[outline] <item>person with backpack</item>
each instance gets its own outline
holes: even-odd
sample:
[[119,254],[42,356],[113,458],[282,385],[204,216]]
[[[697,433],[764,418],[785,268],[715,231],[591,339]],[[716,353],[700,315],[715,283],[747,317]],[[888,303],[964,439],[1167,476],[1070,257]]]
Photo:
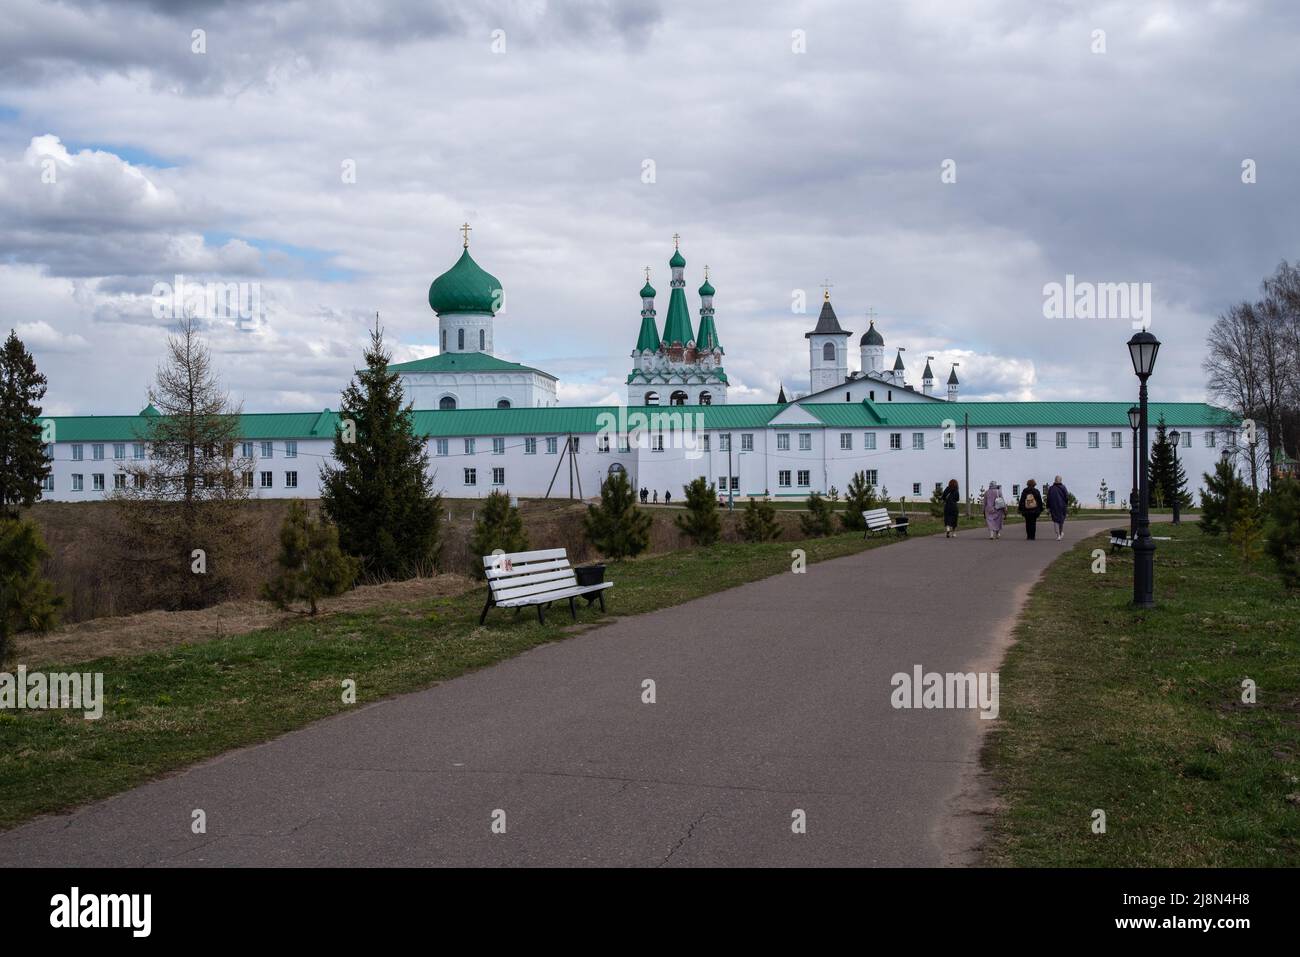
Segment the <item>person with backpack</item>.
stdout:
[[1062,540],[1065,520],[1068,513],[1069,494],[1067,488],[1063,485],[1061,476],[1057,475],[1048,490],[1046,495],[1047,507],[1056,530],[1058,541]]
[[999,539],[1007,509],[1007,504],[1002,495],[1001,486],[995,481],[991,481],[984,495],[984,512],[990,539]]
[[958,518],[958,506],[961,497],[957,481],[954,477],[948,484],[942,493],[941,497],[943,504],[943,517],[945,529],[945,536],[949,538],[955,537]]
[[1044,508],[1041,492],[1037,488],[1035,479],[1029,478],[1021,494],[1017,508],[1024,518],[1025,522],[1027,540],[1036,540],[1036,523]]

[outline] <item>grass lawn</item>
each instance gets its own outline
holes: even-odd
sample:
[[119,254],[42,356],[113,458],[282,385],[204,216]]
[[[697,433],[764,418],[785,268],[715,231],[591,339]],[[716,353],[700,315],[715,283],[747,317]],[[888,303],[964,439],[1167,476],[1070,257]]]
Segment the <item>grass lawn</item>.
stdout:
[[[1034,589],[1001,672],[1001,719],[983,751],[1003,805],[992,822],[985,858],[989,864],[1021,866],[1300,866],[1300,596],[1284,592],[1266,559],[1245,563],[1229,550],[1226,540],[1203,536],[1194,525],[1162,530],[1178,540],[1158,543],[1156,558],[1156,608],[1142,613],[1131,607],[1132,554],[1108,555],[1106,573],[1093,574],[1091,552],[1105,541],[1091,538],[1057,560]],[[1242,703],[1242,681],[1249,678],[1257,684],[1257,704]],[[1106,833],[1092,834],[1093,809],[1106,812]]]
[[[230,749],[260,742],[352,707],[341,702],[341,680],[355,679],[358,704],[423,688],[574,633],[566,607],[555,606],[542,626],[531,608],[519,615],[494,609],[484,627],[477,625],[485,591],[332,616],[154,653],[43,666],[42,670],[104,673],[105,715],[95,722],[65,711],[0,711],[0,830],[35,816],[101,798]],[[900,540],[881,536],[865,541],[858,532],[819,539],[757,544],[728,543],[609,565],[606,577],[617,585],[605,593],[609,617],[644,613],[790,570],[792,547],[805,549],[809,563],[839,557]],[[933,521],[914,521],[913,534],[931,534],[941,527]],[[602,618],[596,606],[578,612],[581,624]]]

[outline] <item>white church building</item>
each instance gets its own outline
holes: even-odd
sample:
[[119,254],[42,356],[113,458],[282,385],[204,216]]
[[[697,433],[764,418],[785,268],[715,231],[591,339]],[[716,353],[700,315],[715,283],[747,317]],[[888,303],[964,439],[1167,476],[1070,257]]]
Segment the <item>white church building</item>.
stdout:
[[[935,485],[956,477],[968,495],[996,480],[1016,495],[1029,477],[1047,485],[1057,473],[1082,503],[1125,506],[1131,484],[1134,435],[1126,419],[1132,396],[1106,402],[975,402],[959,400],[955,366],[938,396],[928,357],[920,389],[906,383],[902,348],[888,370],[885,341],[873,320],[859,341],[859,368],[849,369],[850,332],[841,328],[827,292],[809,342],[809,393],[786,403],[729,403],[713,304],[715,291],[707,276],[699,291],[699,323],[693,323],[685,292],[685,260],[675,242],[667,316],[661,330],[648,277],[641,291],[640,329],[627,382],[627,406],[569,407],[557,405],[554,375],[495,357],[494,319],[502,300],[502,285],[470,257],[467,240],[458,261],[430,285],[428,303],[439,319],[439,354],[393,366],[414,409],[414,430],[426,443],[434,485],[445,497],[473,499],[498,489],[519,496],[595,496],[604,477],[622,470],[636,486],[680,496],[682,487],[697,476],[739,496],[799,497],[845,489],[857,471],[891,499],[928,499]],[[128,466],[147,456],[146,410],[135,416],[63,416],[50,418],[52,469],[43,498],[64,501],[97,501],[126,486]],[[277,498],[318,498],[320,466],[332,460],[332,441],[341,417],[329,409],[316,412],[243,414],[241,457],[251,461],[254,494]],[[1238,423],[1208,403],[1151,403],[1152,441],[1158,419],[1179,433],[1179,456],[1194,495],[1222,456],[1241,464]]]

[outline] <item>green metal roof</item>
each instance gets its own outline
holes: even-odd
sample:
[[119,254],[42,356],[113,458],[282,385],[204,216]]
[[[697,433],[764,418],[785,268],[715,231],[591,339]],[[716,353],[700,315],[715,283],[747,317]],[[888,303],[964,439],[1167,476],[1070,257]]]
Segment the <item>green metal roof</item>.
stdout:
[[457,262],[447,271],[435,279],[429,289],[428,300],[432,309],[440,315],[468,313],[479,313],[494,314],[501,304],[501,284],[496,278],[479,267],[465,248]]
[[[1128,427],[1127,412],[1131,402],[998,402],[874,403],[867,401],[860,405],[809,404],[805,406],[819,416],[847,416],[846,424],[940,427],[945,419],[953,419],[961,426],[969,413],[971,426],[1083,426]],[[1153,425],[1162,414],[1168,424],[1190,426],[1232,425],[1236,422],[1228,412],[1204,403],[1154,403],[1149,405],[1149,421]],[[847,413],[848,409],[862,409],[862,415]]]
[[638,353],[648,350],[652,352],[657,352],[661,345],[655,317],[652,312],[648,312],[643,316],[639,334],[635,349]]
[[860,340],[860,345],[883,346],[884,342],[883,338],[874,325],[874,319],[869,323],[869,329],[864,333]]
[[686,261],[679,250],[675,250],[673,255],[669,262],[670,267],[677,268],[682,268],[686,266]]
[[476,352],[455,353],[449,352],[417,360],[389,365],[390,370],[400,372],[535,372],[552,380],[556,377],[537,369],[497,358],[486,353]]
[[684,289],[675,285],[671,290],[669,308],[667,314],[663,335],[663,342],[667,345],[678,343],[684,345],[695,338],[685,296]]
[[711,352],[716,349],[721,349],[720,343],[712,315],[706,312],[701,318],[696,342],[698,351]]
[[653,298],[656,296],[656,292],[648,280],[640,291],[640,297],[644,299],[647,298]]

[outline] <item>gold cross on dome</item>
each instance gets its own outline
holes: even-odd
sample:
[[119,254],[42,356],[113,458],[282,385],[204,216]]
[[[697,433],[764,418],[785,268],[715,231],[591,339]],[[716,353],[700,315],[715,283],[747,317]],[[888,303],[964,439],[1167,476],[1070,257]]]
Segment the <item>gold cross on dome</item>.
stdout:
[[824,291],[824,300],[829,302],[829,289],[833,287],[833,284],[829,283],[829,279],[825,279],[821,285]]
[[704,267],[704,278],[707,283],[709,276],[709,266],[706,264]]
[[468,223],[464,223],[460,229],[463,234],[463,247],[467,249],[468,247],[468,235],[472,228]]
[[874,319],[877,315],[873,307],[869,307],[866,314],[869,321],[873,323]]
[[649,283],[650,281],[651,267],[647,265],[644,267],[646,282]]
[[673,236],[675,251],[678,251],[679,247],[679,243],[680,237],[678,233],[674,233]]

